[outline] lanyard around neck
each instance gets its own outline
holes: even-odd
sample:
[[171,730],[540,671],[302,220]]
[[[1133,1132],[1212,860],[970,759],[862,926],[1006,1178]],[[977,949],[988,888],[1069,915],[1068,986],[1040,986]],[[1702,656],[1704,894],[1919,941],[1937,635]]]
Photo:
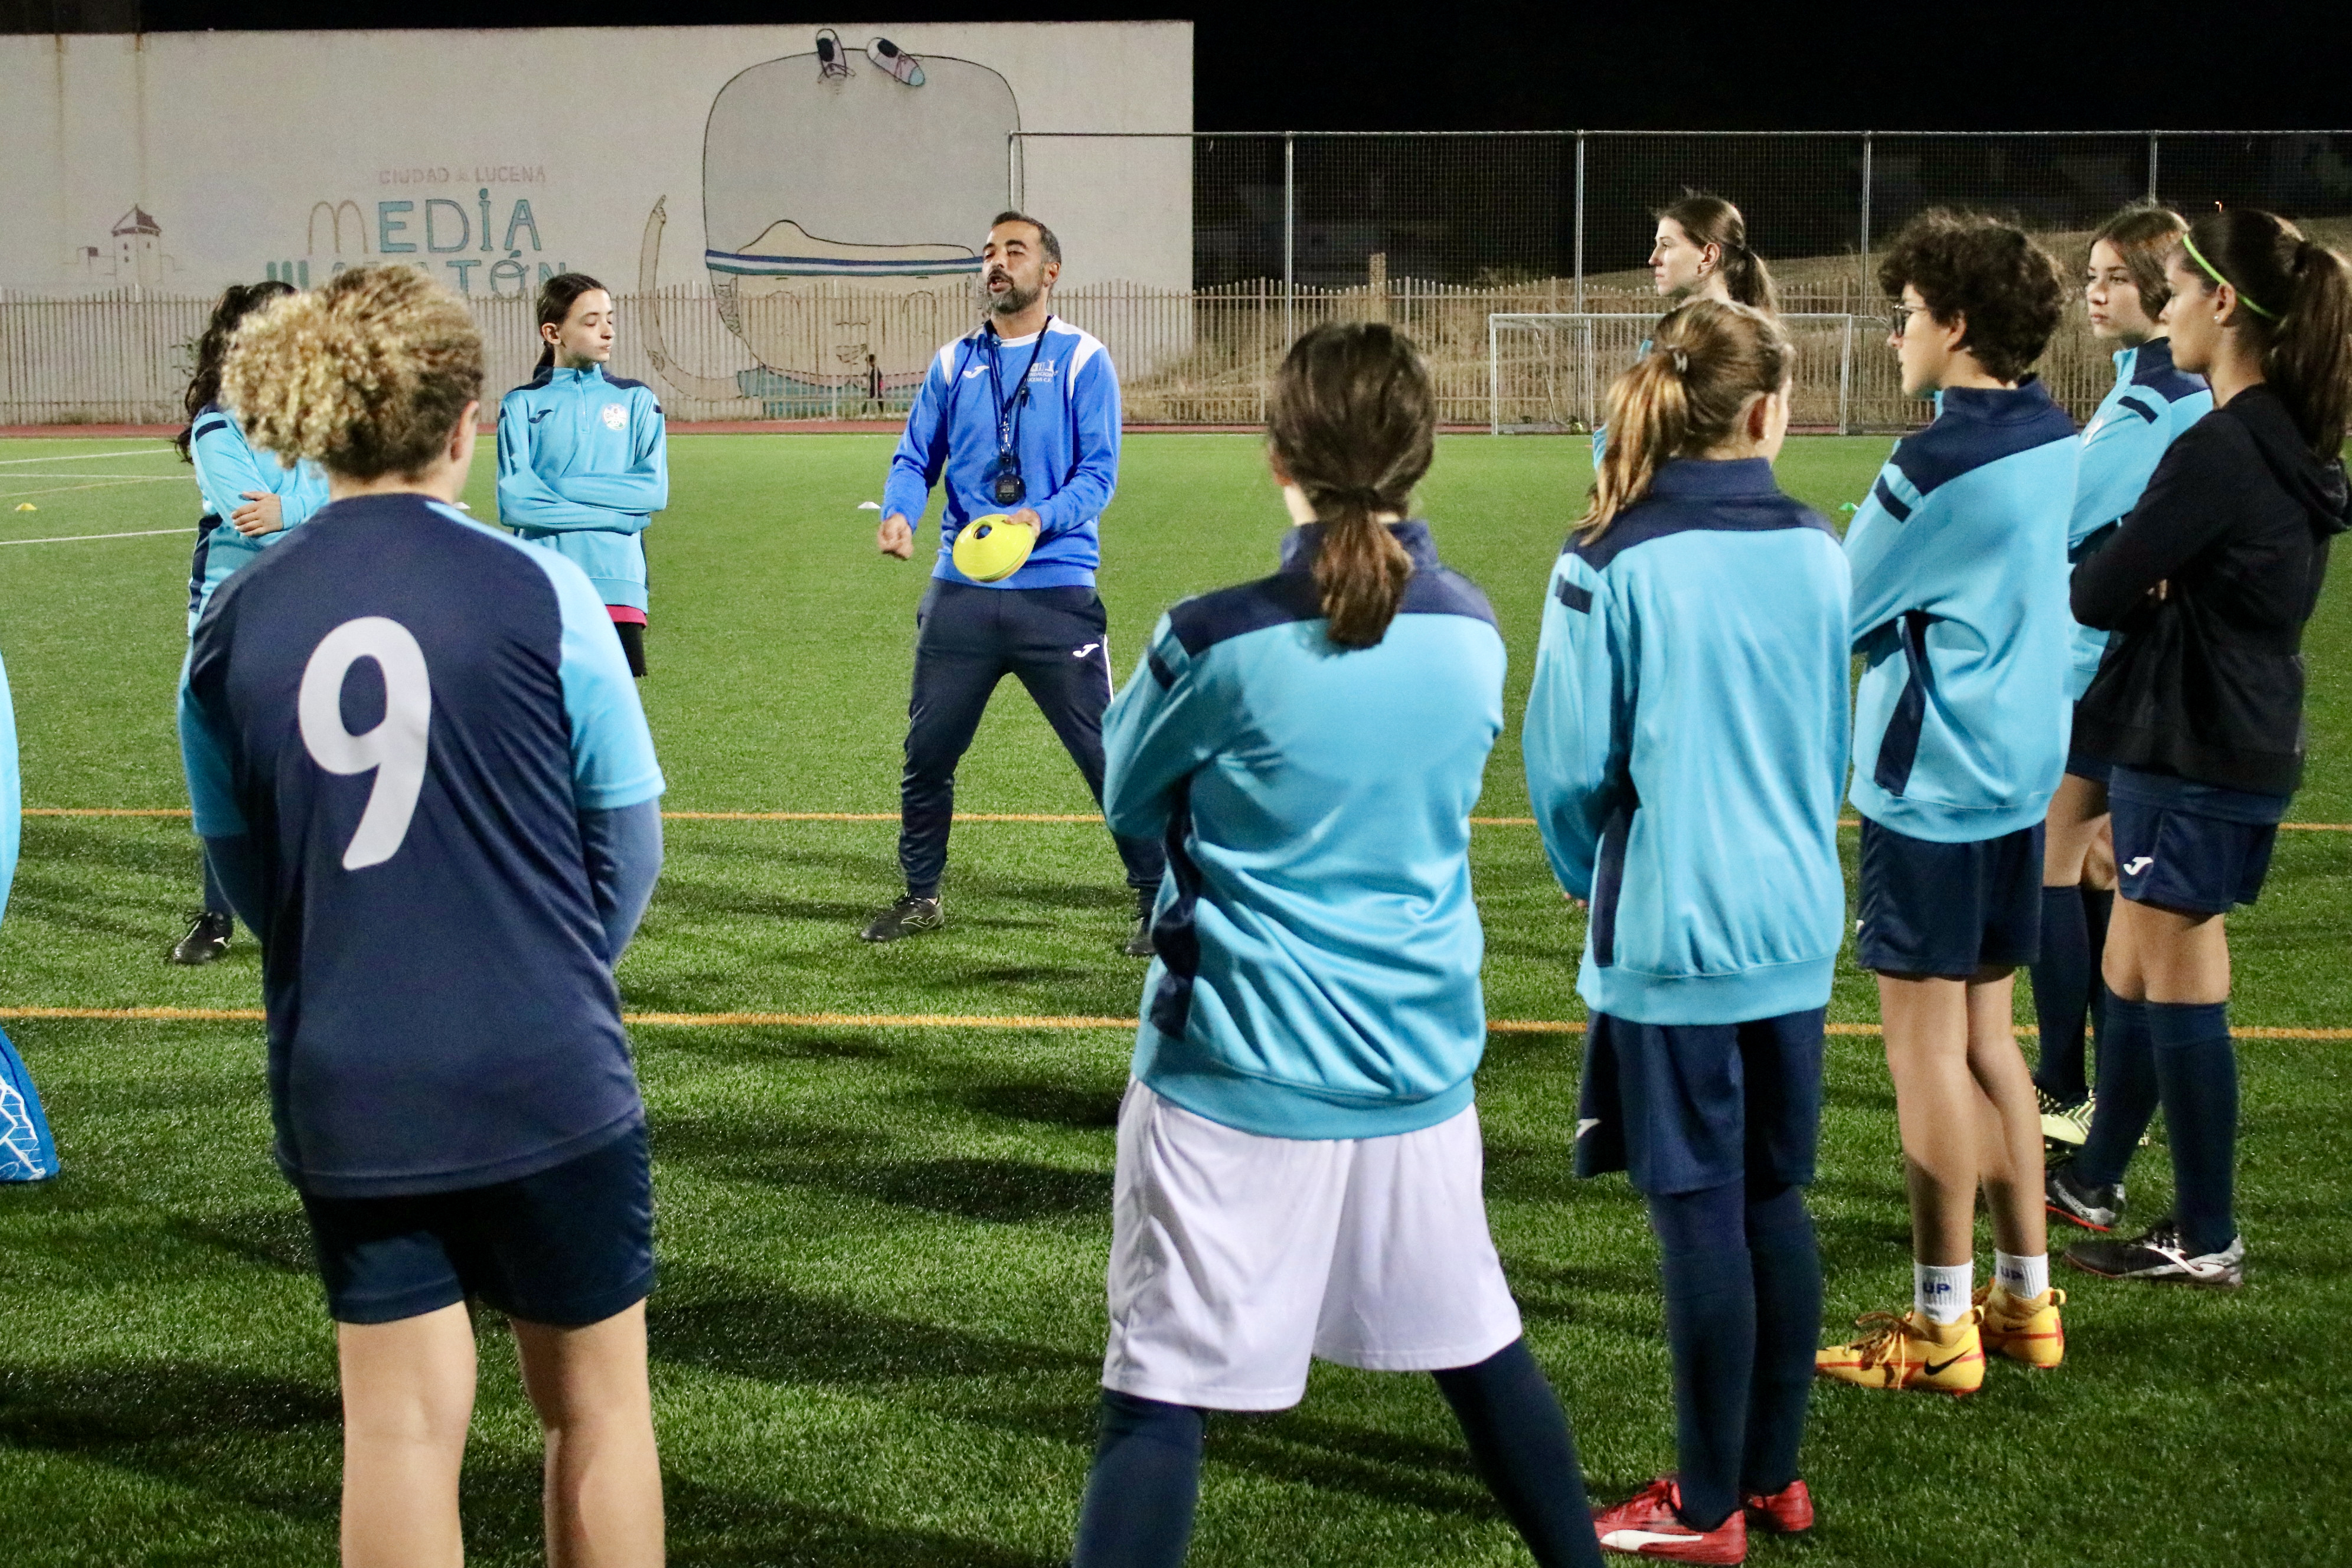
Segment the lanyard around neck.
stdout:
[[1039,330],[1028,360],[1016,382],[1013,395],[1008,400],[1000,379],[999,346],[1001,342],[992,326],[988,331],[991,383],[998,416],[1001,454],[1014,453],[1019,422],[1028,398],[1029,376],[1036,363],[1052,320],[1050,314]]

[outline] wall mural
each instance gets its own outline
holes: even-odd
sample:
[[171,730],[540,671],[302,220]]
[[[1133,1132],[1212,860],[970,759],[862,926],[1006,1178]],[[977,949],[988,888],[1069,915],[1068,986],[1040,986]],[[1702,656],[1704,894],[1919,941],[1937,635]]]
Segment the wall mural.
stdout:
[[[930,311],[894,309],[894,301],[945,292],[970,297],[981,268],[976,247],[1007,191],[1007,148],[1021,121],[1013,89],[1000,72],[972,60],[908,54],[878,36],[855,49],[824,28],[810,51],[770,60],[738,73],[715,96],[703,143],[704,264],[721,319],[758,363],[730,377],[707,375],[673,359],[663,345],[658,308],[640,310],[649,354],[659,375],[680,393],[698,399],[757,399],[772,418],[836,406],[842,389],[877,390],[896,403],[919,384],[936,349]],[[639,289],[650,297],[658,289],[662,237],[668,219],[665,195],[649,212],[640,249]]]

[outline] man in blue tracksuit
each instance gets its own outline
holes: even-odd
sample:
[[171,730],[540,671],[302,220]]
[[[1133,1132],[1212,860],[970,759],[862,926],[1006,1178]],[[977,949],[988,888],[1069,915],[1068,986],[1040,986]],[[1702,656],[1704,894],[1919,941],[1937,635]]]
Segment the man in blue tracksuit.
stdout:
[[[992,226],[982,255],[992,314],[980,329],[940,350],[912,407],[887,479],[877,542],[883,553],[908,560],[930,488],[946,481],[937,564],[917,616],[919,631],[902,784],[901,897],[864,928],[865,940],[884,942],[941,926],[940,889],[953,811],[954,773],[1002,677],[1016,675],[1044,712],[1099,803],[1103,794],[1103,715],[1113,695],[1105,611],[1095,589],[1100,515],[1116,489],[1121,408],[1115,368],[1099,340],[1049,315],[1048,296],[1061,262],[1058,239],[1035,218],[1007,212]],[[956,569],[951,547],[968,521],[1003,513],[1036,536],[1021,569],[994,583],[978,584]],[[1165,858],[1153,840],[1114,836],[1138,907],[1127,952],[1150,956],[1149,913]]]
[[[1937,419],[1896,447],[1845,537],[1853,580],[1851,631],[1866,665],[1857,693],[1851,799],[1863,816],[1857,961],[1876,974],[1910,1191],[1915,1266],[1913,1310],[1855,1342],[1819,1352],[1823,1374],[1866,1387],[1967,1394],[1981,1384],[1987,1350],[2046,1368],[2063,1354],[2057,1293],[2048,1286],[2040,1121],[2030,1077],[2011,1031],[2012,972],[2039,954],[2043,813],[2059,780],[2067,742],[2065,550],[2080,447],[2072,420],[2030,373],[2063,312],[2056,265],[2019,229],[1986,218],[1929,212],[1899,235],[1879,273],[1895,304],[1894,338],[1906,394],[1937,398]],[[1996,1235],[1996,1280],[1973,1292],[1973,1209],[1981,1181]]]

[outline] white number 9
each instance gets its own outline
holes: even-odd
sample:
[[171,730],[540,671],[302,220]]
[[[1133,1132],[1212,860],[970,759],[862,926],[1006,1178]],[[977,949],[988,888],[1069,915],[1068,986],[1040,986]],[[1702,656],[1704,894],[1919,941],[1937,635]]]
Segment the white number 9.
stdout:
[[[385,616],[365,616],[339,625],[321,640],[306,665],[298,698],[299,727],[309,754],[323,770],[343,776],[375,770],[377,776],[356,830],[341,859],[346,871],[384,863],[397,852],[410,826],[425,776],[432,700],[426,664],[420,646],[407,629]],[[350,667],[362,658],[376,661],[385,689],[385,714],[380,724],[362,734],[352,734],[341,721],[341,689]]]

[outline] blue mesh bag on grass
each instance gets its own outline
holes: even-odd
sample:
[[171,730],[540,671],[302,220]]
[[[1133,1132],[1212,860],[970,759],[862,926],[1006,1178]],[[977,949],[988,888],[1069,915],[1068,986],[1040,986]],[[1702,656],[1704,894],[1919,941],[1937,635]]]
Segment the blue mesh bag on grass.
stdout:
[[0,1032],[0,1182],[37,1182],[56,1175],[59,1163],[50,1130],[28,1070],[4,1032]]

